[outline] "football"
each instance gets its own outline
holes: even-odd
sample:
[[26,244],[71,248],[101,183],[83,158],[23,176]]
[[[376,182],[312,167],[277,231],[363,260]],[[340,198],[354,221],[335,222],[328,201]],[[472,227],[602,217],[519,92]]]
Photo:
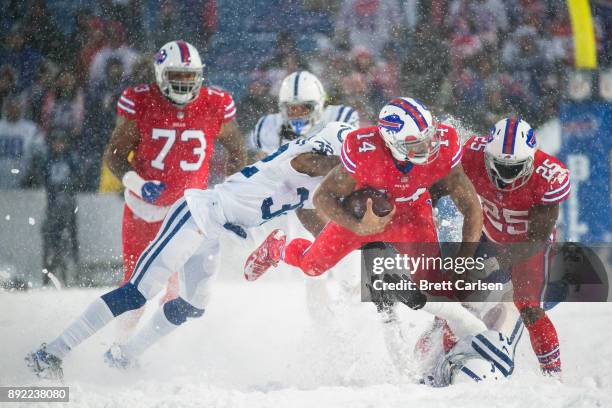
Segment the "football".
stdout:
[[389,201],[386,193],[380,191],[370,187],[366,187],[361,189],[353,191],[349,196],[345,197],[343,204],[344,208],[351,213],[358,219],[361,219],[364,215],[366,211],[368,198],[372,199],[372,208],[374,213],[380,217],[388,215],[392,209],[392,205]]

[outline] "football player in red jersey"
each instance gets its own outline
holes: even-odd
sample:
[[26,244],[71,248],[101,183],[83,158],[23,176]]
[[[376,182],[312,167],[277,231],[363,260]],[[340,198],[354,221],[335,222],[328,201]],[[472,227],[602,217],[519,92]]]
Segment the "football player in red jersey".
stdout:
[[[427,250],[432,251],[436,245],[422,246],[414,243],[438,243],[432,215],[431,201],[428,189],[433,183],[440,182],[448,189],[453,200],[464,216],[463,241],[457,256],[467,257],[472,256],[481,233],[482,214],[476,194],[461,165],[462,144],[454,128],[445,124],[437,124],[431,112],[419,102],[410,98],[396,98],[388,103],[380,112],[378,125],[356,130],[347,135],[341,153],[341,163],[328,174],[314,195],[315,205],[330,221],[313,242],[303,239],[295,239],[288,243],[283,233],[275,229],[245,263],[245,276],[252,281],[282,259],[287,264],[298,267],[307,275],[316,276],[323,273],[352,251],[370,242],[392,242],[400,253],[418,255]],[[367,212],[360,221],[342,206],[342,200],[355,190],[366,186],[385,191],[394,204],[394,210],[387,216],[379,217],[373,213],[369,199]],[[442,317],[447,316],[455,321],[463,331],[462,336],[485,330],[484,325],[457,303],[427,303],[416,306]],[[443,271],[421,269],[412,275],[414,281],[425,280],[433,283],[449,279]],[[452,291],[429,291],[435,295],[453,296]],[[440,255],[436,247],[435,252],[426,255]]]
[[[558,336],[554,326],[540,305],[551,258],[551,244],[554,239],[554,230],[559,212],[559,204],[569,197],[570,187],[569,171],[558,159],[538,149],[534,131],[528,123],[521,119],[512,117],[497,122],[489,137],[472,137],[465,143],[462,163],[466,174],[472,182],[481,200],[484,215],[483,240],[494,243],[516,245],[494,245],[499,253],[491,260],[503,269],[510,270],[514,293],[514,302],[529,333],[532,346],[544,373],[551,374],[561,371],[561,365]],[[491,269],[498,269],[496,265]]]
[[[156,234],[170,206],[183,195],[185,188],[207,188],[209,164],[215,141],[219,141],[227,150],[231,159],[228,170],[230,175],[244,166],[246,156],[243,137],[235,121],[236,107],[230,94],[217,88],[201,86],[203,65],[198,52],[190,43],[179,40],[166,43],[156,55],[154,62],[156,83],[127,87],[117,102],[117,122],[103,159],[115,176],[122,180],[125,187],[125,201],[122,230],[124,273],[124,283],[129,281],[139,256]],[[174,279],[165,298],[175,297],[178,289]],[[127,160],[131,151],[133,155],[132,161]]]

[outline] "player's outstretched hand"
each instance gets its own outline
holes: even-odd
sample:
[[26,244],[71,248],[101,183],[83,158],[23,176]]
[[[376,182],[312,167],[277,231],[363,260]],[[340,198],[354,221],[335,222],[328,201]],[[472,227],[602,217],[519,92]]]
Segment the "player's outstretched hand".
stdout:
[[386,226],[393,217],[397,208],[394,206],[390,213],[386,216],[380,217],[375,214],[372,207],[373,203],[371,198],[368,198],[366,202],[366,211],[363,217],[359,223],[356,231],[354,232],[358,235],[363,236],[371,235],[383,232]]
[[141,193],[142,199],[149,203],[154,203],[159,197],[165,189],[166,187],[164,183],[157,181],[146,181],[142,186]]

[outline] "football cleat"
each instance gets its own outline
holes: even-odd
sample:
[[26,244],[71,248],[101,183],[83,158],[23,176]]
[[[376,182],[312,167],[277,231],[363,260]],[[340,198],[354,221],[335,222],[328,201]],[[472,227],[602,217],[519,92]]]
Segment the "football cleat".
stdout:
[[104,361],[109,367],[124,370],[137,366],[137,363],[135,361],[131,360],[124,355],[121,348],[119,344],[114,344],[104,353]]
[[256,250],[252,252],[245,263],[244,270],[244,276],[246,280],[253,281],[257,279],[267,271],[272,266],[276,267],[281,258],[282,253],[286,243],[286,236],[283,231],[277,229],[272,231],[260,246]]
[[25,359],[27,367],[36,374],[40,378],[45,379],[56,380],[54,379],[62,380],[63,378],[62,360],[46,351],[46,345],[44,342],[38,350],[27,355]]

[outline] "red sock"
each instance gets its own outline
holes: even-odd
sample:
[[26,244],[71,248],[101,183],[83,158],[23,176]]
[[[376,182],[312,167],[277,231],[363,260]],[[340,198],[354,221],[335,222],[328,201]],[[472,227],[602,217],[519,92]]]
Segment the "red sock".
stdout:
[[301,268],[301,262],[304,253],[307,249],[312,243],[312,242],[306,239],[301,238],[297,238],[292,240],[285,246],[282,258],[284,262],[292,266],[299,267]]
[[532,347],[539,361],[541,369],[545,373],[561,372],[561,365],[559,343],[558,336],[555,328],[548,316],[544,315],[534,323],[526,326],[530,336]]
[[[439,320],[443,320],[443,342],[444,352],[446,353],[455,346],[458,340],[448,325],[447,321],[442,319]],[[436,319],[439,319],[437,316]]]

